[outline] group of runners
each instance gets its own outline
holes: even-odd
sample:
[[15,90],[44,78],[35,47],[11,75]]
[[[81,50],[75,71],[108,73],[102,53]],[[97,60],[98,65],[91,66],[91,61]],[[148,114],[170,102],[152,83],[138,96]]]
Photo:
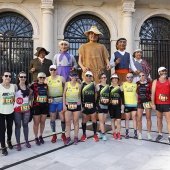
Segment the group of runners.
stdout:
[[[15,134],[17,143],[16,150],[19,151],[22,149],[20,141],[20,137],[21,123],[22,123],[25,142],[25,147],[30,148],[31,146],[28,137],[28,123],[30,119],[30,102],[29,97],[34,96],[32,109],[33,119],[33,130],[35,137],[35,144],[38,145],[44,144],[43,133],[47,116],[50,111],[50,123],[53,135],[51,142],[55,143],[57,138],[56,129],[56,110],[59,112],[61,123],[62,132],[61,137],[65,145],[72,143],[70,135],[71,127],[72,122],[74,126],[74,144],[78,144],[79,122],[80,115],[82,112],[82,128],[83,134],[80,140],[83,142],[87,140],[86,131],[87,115],[90,115],[94,133],[93,140],[98,142],[100,138],[106,142],[107,138],[105,131],[105,125],[107,114],[110,113],[112,131],[113,130],[113,139],[122,139],[121,133],[121,116],[123,111],[126,115],[125,122],[125,138],[129,139],[129,124],[130,114],[132,116],[134,131],[134,138],[142,139],[142,120],[143,110],[146,109],[147,129],[147,136],[148,140],[153,140],[150,133],[152,124],[151,119],[151,112],[152,108],[155,109],[158,119],[158,130],[159,134],[156,140],[160,142],[163,138],[162,131],[162,112],[164,113],[167,123],[168,131],[170,134],[170,120],[169,116],[170,96],[170,78],[167,78],[167,70],[165,67],[161,67],[157,70],[160,77],[152,82],[148,81],[143,71],[139,73],[139,81],[136,83],[133,82],[133,73],[127,73],[125,82],[120,87],[119,82],[119,78],[117,74],[114,74],[110,77],[111,85],[107,85],[107,77],[105,73],[101,73],[99,77],[100,83],[96,84],[93,80],[93,75],[91,71],[86,71],[84,81],[80,82],[79,78],[76,71],[71,71],[69,76],[70,80],[66,82],[64,77],[57,75],[57,69],[56,65],[51,65],[49,68],[50,76],[46,78],[46,74],[42,72],[38,73],[37,78],[38,81],[28,85],[27,80],[27,74],[24,72],[19,72],[17,84],[11,84],[11,71],[4,71],[2,78],[2,82],[0,85],[0,120],[1,128],[0,132],[2,152],[3,156],[8,154],[5,142],[5,120],[7,124],[7,145],[9,149],[13,148],[11,141],[13,121],[15,122]],[[98,114],[99,125],[99,129],[97,132],[97,124],[96,113]],[[170,137],[168,137],[168,141],[170,144]],[[137,128],[139,132],[137,135]]]

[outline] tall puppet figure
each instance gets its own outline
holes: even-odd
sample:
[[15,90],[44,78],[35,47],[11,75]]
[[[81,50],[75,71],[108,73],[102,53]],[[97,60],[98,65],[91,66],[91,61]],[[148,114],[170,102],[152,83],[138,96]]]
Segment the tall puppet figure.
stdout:
[[110,66],[109,59],[108,61],[109,56],[108,52],[105,46],[99,43],[98,44],[99,36],[103,34],[98,30],[96,26],[92,26],[89,30],[84,33],[87,37],[88,35],[89,42],[84,44],[80,46],[78,50],[79,56],[79,60],[78,62],[83,71],[82,76],[83,80],[85,80],[84,78],[85,72],[89,70],[90,71],[93,73],[93,80],[97,83],[99,83],[99,75],[104,71],[105,65],[108,71],[109,69],[110,71]]
[[72,55],[66,52],[69,50],[69,42],[65,41],[60,41],[59,44],[60,53],[55,55],[53,60],[53,64],[56,65],[57,65],[57,74],[64,77],[66,81],[68,81],[71,69],[72,70],[78,69],[77,68],[78,66],[76,61],[73,55]]
[[121,83],[126,81],[126,77],[127,73],[129,73],[130,70],[128,69],[131,68],[137,75],[139,72],[136,68],[133,61],[133,57],[127,52],[124,50],[126,50],[127,40],[125,38],[121,38],[119,39],[118,39],[116,43],[116,47],[117,51],[112,54],[111,58],[110,63],[112,67],[115,67],[115,72],[118,76],[119,77],[119,81],[120,85]]

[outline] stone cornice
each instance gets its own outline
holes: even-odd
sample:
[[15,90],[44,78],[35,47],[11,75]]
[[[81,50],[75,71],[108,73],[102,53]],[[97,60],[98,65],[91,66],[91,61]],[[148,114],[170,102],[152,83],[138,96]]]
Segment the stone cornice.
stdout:
[[0,4],[1,2],[4,3],[22,3],[24,1],[22,0],[0,0]]
[[135,7],[135,0],[122,0],[122,12],[125,13],[131,13],[135,12],[134,5]]
[[53,0],[41,0],[41,8],[44,9],[54,9],[53,2]]

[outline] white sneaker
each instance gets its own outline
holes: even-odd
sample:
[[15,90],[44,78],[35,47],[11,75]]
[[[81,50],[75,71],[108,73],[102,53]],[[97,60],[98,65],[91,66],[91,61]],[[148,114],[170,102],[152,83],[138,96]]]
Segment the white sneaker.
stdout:
[[138,140],[142,140],[142,134],[140,133],[138,133]]
[[152,140],[152,135],[151,137],[150,133],[147,133],[147,136],[148,140]]

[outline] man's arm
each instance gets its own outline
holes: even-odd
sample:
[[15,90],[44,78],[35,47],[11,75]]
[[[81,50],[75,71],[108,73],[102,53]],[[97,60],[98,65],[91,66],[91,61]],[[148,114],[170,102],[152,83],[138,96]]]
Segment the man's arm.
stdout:
[[155,103],[155,96],[156,84],[157,80],[154,80],[152,84],[152,90],[151,97],[152,103],[152,107],[155,111],[156,108]]
[[72,57],[72,68],[73,66],[76,70],[78,67],[78,65],[76,60],[74,56],[70,56]]
[[30,63],[29,72],[32,73],[36,70],[35,69],[33,66],[34,66],[34,62],[33,64],[34,60],[31,60]]
[[135,73],[139,73],[139,72],[136,68],[134,64],[132,55],[130,55],[130,67]]
[[85,72],[89,70],[88,68],[83,65],[82,60],[82,56],[83,55],[79,54],[79,58],[78,63],[80,67],[81,67],[83,72]]

